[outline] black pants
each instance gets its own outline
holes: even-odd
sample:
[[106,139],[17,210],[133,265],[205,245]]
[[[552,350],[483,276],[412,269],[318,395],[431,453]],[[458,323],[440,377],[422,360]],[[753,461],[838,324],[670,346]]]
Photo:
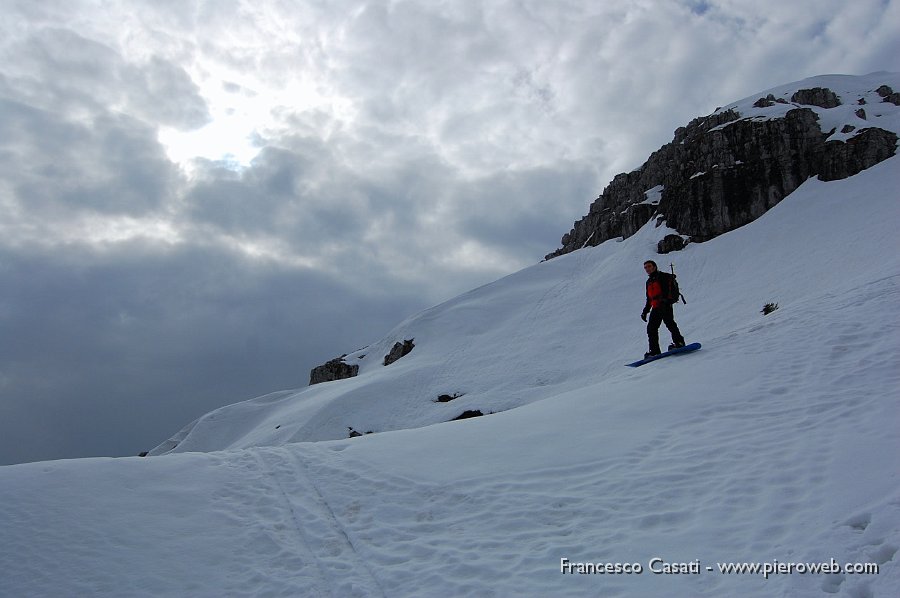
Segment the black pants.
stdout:
[[647,331],[649,342],[649,348],[651,353],[661,353],[659,345],[659,330],[661,323],[665,323],[672,336],[673,342],[677,344],[684,344],[685,342],[674,319],[673,307],[667,304],[652,309],[649,315],[647,327]]

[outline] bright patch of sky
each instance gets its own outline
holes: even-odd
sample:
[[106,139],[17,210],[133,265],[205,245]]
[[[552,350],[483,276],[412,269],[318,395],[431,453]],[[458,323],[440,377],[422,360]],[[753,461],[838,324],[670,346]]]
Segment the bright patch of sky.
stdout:
[[[193,159],[200,158],[221,163],[226,166],[238,169],[247,167],[259,153],[265,143],[264,136],[282,134],[288,126],[279,119],[279,109],[289,106],[292,113],[319,109],[340,104],[339,100],[322,95],[315,84],[310,81],[288,77],[279,88],[245,74],[241,84],[233,83],[236,72],[197,77],[199,92],[209,107],[211,122],[197,129],[191,130],[169,127],[159,127],[159,139],[171,160],[190,170]],[[214,65],[199,64],[198,71],[208,73],[214,70]]]

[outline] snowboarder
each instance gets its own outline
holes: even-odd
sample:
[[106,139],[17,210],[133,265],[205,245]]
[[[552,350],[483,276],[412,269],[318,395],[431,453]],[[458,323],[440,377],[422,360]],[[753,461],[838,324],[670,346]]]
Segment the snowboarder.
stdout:
[[659,328],[661,323],[665,323],[672,336],[673,343],[670,348],[685,347],[685,341],[674,319],[673,305],[679,300],[679,294],[674,275],[659,271],[656,262],[649,260],[644,263],[644,268],[648,276],[646,283],[646,303],[641,315],[642,320],[647,322],[647,331],[649,342],[649,351],[645,354],[645,358],[661,354],[659,344]]

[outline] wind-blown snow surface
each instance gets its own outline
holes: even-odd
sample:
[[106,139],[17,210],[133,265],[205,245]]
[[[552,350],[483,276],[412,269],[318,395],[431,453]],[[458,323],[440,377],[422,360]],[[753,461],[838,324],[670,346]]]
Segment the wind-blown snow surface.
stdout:
[[[633,369],[622,366],[645,351],[642,264],[665,231],[650,225],[623,242],[612,241],[534,266],[408,319],[383,340],[346,358],[361,365],[359,377],[271,395],[215,411],[179,433],[176,454],[147,458],[60,461],[0,467],[0,596],[586,596],[894,596],[900,584],[900,482],[898,478],[900,245],[896,231],[900,216],[900,158],[892,158],[848,180],[824,183],[812,178],[762,218],[736,231],[672,255],[687,302],[676,311],[687,340],[703,342],[703,350]],[[807,563],[876,563],[878,574],[722,574],[716,563]],[[643,574],[561,574],[562,558],[575,562],[640,563]],[[648,565],[653,558],[700,564],[700,574],[653,574]],[[415,338],[415,350],[387,368],[380,362],[395,341]],[[472,408],[495,415],[436,425]],[[360,438],[296,443],[346,436],[348,429],[381,432]],[[464,393],[449,403],[435,403],[438,394]],[[766,317],[759,310],[771,301],[781,307]]]

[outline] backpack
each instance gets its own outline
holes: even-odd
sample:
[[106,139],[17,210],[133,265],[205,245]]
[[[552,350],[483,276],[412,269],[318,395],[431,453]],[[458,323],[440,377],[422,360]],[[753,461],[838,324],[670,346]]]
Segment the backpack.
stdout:
[[664,272],[660,272],[661,276],[659,277],[665,282],[664,286],[664,300],[673,305],[677,304],[679,298],[687,306],[687,302],[678,287],[678,280],[674,273]]
[[680,291],[676,275],[673,273],[668,274],[669,282],[666,299],[672,304],[676,304],[680,298],[683,303],[686,304],[686,300]]

